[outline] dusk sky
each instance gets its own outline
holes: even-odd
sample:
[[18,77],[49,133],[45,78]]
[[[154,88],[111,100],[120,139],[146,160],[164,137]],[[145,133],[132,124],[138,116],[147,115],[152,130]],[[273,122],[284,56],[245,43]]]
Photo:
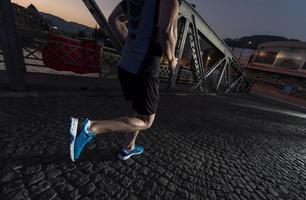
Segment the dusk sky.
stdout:
[[[306,41],[306,0],[196,0],[191,0],[197,5],[197,9],[206,21],[222,38],[229,37],[234,38],[244,36],[265,34],[270,35],[277,35]],[[32,3],[41,11],[53,14],[63,18],[69,21],[73,21],[94,27],[96,23],[89,13],[82,1],[83,0],[13,0],[11,1],[17,3],[20,5],[26,6]],[[106,16],[108,16],[111,11],[120,0],[97,0],[97,2]]]

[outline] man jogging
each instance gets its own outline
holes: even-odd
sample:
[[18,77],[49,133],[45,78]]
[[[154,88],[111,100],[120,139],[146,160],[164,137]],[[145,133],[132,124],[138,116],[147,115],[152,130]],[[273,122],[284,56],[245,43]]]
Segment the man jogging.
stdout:
[[[160,64],[162,53],[168,59],[170,69],[174,70],[177,64],[177,60],[175,56],[175,49],[177,37],[177,20],[179,12],[179,4],[178,0],[123,0],[113,11],[109,18],[109,22],[117,36],[125,43],[122,53],[118,71],[118,75],[124,95],[127,100],[132,102],[133,109],[135,113],[134,117],[122,117],[110,120],[96,121],[92,121],[87,119],[83,120],[75,118],[71,118],[70,133],[70,153],[72,161],[77,160],[86,144],[93,140],[96,135],[102,134],[108,132],[125,132],[129,134],[127,144],[121,151],[118,156],[119,159],[124,160],[128,159],[133,155],[141,154],[144,150],[142,146],[134,144],[140,131],[148,129],[152,126],[158,106],[159,100],[159,76]],[[128,20],[128,28],[125,23],[126,17]]]

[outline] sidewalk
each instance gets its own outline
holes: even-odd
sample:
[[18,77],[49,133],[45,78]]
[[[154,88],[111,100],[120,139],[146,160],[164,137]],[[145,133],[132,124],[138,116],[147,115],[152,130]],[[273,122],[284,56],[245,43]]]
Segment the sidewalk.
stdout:
[[263,85],[254,85],[251,91],[251,95],[252,94],[260,96],[274,100],[285,103],[295,106],[299,107],[306,110],[306,99],[304,99],[289,95],[284,93],[280,90],[271,86],[265,85],[261,84]]

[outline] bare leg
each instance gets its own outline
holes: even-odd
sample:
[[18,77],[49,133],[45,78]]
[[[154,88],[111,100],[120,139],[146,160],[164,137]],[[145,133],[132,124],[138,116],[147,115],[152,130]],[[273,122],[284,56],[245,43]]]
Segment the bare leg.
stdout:
[[155,114],[153,114],[148,116],[138,115],[135,117],[122,117],[115,119],[111,120],[93,121],[91,123],[90,130],[95,134],[102,134],[108,132],[130,132],[135,133],[150,128],[154,120],[155,116]]
[[[130,149],[130,150],[134,148],[136,140],[137,137],[140,131],[135,131],[137,132],[133,132],[127,133],[126,138],[126,142],[124,148]],[[135,111],[134,117],[138,117],[141,118],[142,116],[138,114]]]
[[126,142],[124,148],[126,148],[130,150],[132,150],[133,149],[135,145],[136,139],[140,131],[136,131],[136,132],[127,133],[126,138]]

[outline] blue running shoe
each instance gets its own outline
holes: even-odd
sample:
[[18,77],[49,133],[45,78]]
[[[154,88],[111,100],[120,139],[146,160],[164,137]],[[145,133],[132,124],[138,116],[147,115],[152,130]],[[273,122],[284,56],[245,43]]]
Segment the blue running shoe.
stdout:
[[95,136],[96,135],[88,131],[89,121],[88,119],[80,120],[77,118],[72,118],[71,116],[70,135],[70,153],[71,159],[73,162],[79,158],[82,151],[86,144],[93,140]]
[[139,145],[135,145],[134,149],[132,150],[125,149],[121,150],[122,151],[118,154],[118,158],[121,160],[126,160],[130,158],[130,157],[134,155],[138,155],[142,153],[143,153],[144,149],[143,147]]

